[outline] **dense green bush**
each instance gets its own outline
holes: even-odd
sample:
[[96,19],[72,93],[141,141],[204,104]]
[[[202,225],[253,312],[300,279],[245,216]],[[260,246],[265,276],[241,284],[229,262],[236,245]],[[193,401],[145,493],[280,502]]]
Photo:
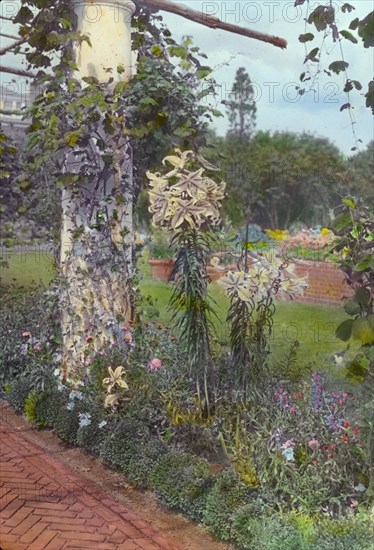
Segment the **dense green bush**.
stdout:
[[55,315],[56,297],[54,292],[36,287],[30,288],[25,292],[19,289],[0,286],[0,298],[1,302],[0,315],[0,324],[2,328],[0,335],[0,386],[4,387],[7,383],[11,383],[15,377],[22,373],[27,369],[37,368],[40,363],[52,363],[52,359],[58,340],[58,328],[55,321]]
[[130,459],[126,469],[126,475],[130,481],[140,488],[148,488],[150,485],[150,477],[162,458],[168,453],[168,447],[159,437],[151,437],[151,439],[141,447],[141,454],[139,454]]
[[9,401],[16,411],[20,413],[23,412],[25,403],[28,395],[32,388],[30,380],[22,377],[19,377],[14,379],[6,389],[7,391],[6,396]]
[[155,491],[162,503],[166,504],[170,508],[182,510],[195,520],[201,520],[204,513],[208,491],[213,479],[208,466],[206,462],[191,455],[185,454],[171,454],[162,458],[159,463],[150,475],[151,488]]
[[105,464],[117,470],[124,472],[127,468],[130,460],[138,455],[142,446],[149,438],[149,431],[147,426],[137,420],[131,419],[119,419],[111,424],[111,430],[106,433],[100,446],[99,453]]
[[235,472],[231,470],[227,470],[219,474],[213,487],[210,491],[207,497],[205,510],[203,516],[203,520],[211,532],[220,539],[227,540],[231,539],[231,517],[233,513],[250,499],[250,492],[246,486],[240,480]]
[[77,432],[77,437],[76,441],[78,446],[82,447],[94,455],[99,454],[101,445],[110,429],[111,429],[111,424],[107,421],[102,409],[96,409],[94,410],[90,410],[90,423],[86,425],[80,425]]

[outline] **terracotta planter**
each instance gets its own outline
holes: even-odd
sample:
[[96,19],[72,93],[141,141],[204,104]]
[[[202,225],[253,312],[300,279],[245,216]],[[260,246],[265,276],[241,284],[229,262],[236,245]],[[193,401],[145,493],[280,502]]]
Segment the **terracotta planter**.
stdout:
[[150,259],[149,261],[151,268],[151,274],[153,280],[168,281],[171,271],[173,267],[174,261],[173,259]]

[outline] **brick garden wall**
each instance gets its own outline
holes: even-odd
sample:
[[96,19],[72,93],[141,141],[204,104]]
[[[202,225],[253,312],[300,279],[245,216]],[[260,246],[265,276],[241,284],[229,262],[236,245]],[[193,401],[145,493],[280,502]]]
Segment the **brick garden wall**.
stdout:
[[331,264],[325,262],[309,261],[302,261],[298,260],[296,264],[295,272],[300,276],[307,276],[308,287],[304,292],[304,297],[297,297],[297,301],[308,303],[324,304],[329,305],[342,305],[342,298],[352,295],[352,291],[346,282],[344,273],[337,267]]

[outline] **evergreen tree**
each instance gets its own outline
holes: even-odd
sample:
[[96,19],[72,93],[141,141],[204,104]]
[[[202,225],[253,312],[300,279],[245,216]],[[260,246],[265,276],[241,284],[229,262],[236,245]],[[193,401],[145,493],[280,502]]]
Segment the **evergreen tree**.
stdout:
[[229,135],[240,138],[241,140],[250,141],[254,133],[256,125],[256,113],[257,109],[254,100],[254,90],[249,75],[242,66],[237,72],[233,86],[230,100],[225,102],[227,108],[230,125]]

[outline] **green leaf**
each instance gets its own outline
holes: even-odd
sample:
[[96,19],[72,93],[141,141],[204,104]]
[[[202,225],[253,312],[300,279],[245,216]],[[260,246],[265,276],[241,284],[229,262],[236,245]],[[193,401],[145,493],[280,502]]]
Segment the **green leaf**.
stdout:
[[340,231],[350,226],[352,222],[351,217],[349,213],[343,213],[336,218],[334,222],[334,228],[336,231]]
[[150,97],[147,97],[140,99],[141,100],[137,103],[140,105],[147,105],[158,106],[159,104],[156,100]]
[[14,24],[18,24],[18,23],[23,25],[34,18],[34,16],[32,12],[28,7],[24,6],[22,6],[15,17],[13,21]]
[[79,179],[79,174],[73,173],[65,173],[60,176],[56,182],[58,187],[62,187],[75,184]]
[[71,147],[75,147],[76,144],[80,136],[80,132],[78,131],[71,131],[64,134],[64,141]]
[[92,76],[88,76],[86,77],[82,77],[82,80],[88,84],[91,85],[99,85],[99,80],[96,78]]
[[374,315],[366,319],[357,319],[353,321],[352,328],[352,337],[356,340],[360,341],[362,345],[370,345],[374,343]]
[[352,315],[353,316],[359,314],[361,310],[360,305],[355,302],[356,301],[350,300],[344,305],[344,309],[348,315]]
[[205,78],[211,74],[212,70],[210,67],[200,67],[196,72],[196,77],[201,80]]
[[305,43],[314,39],[314,35],[311,33],[306,33],[304,34],[300,34],[299,36],[299,40],[301,43]]
[[373,114],[374,116],[374,80],[373,80],[369,82],[368,87],[368,91],[365,95],[366,99],[366,107],[371,108]]
[[352,332],[352,328],[354,320],[353,319],[349,319],[344,321],[340,324],[336,330],[336,337],[343,341],[348,341],[351,337]]
[[346,30],[342,30],[341,32],[340,30],[340,34],[345,38],[351,42],[355,44],[359,43],[358,42],[357,38],[351,33],[350,32]]
[[374,47],[374,11],[371,11],[365,18],[359,22],[358,29],[358,35],[362,38],[365,48]]
[[355,201],[352,199],[348,197],[346,197],[342,199],[342,201],[345,205],[351,209],[355,210],[357,209],[357,205]]
[[224,116],[221,111],[215,109],[211,109],[213,110],[211,111],[213,116],[218,117],[222,117]]
[[60,23],[63,29],[67,29],[71,30],[72,28],[72,24],[69,20],[64,18],[60,18]]
[[164,56],[163,50],[162,49],[160,45],[156,44],[151,47],[151,53],[157,57],[159,58]]
[[370,254],[369,254],[361,261],[356,265],[356,271],[360,271],[358,272],[364,271],[372,267],[373,263],[373,256]]
[[120,81],[115,85],[114,92],[116,94],[122,94],[128,87],[128,82],[124,80],[123,80],[121,81]]
[[369,305],[371,297],[370,295],[370,291],[366,288],[359,288],[356,292],[354,297],[354,301],[361,305],[365,307]]
[[327,26],[332,24],[335,19],[335,9],[331,6],[327,6],[319,5],[310,15],[307,21],[310,24],[314,24],[318,31],[326,30]]
[[349,26],[350,29],[352,30],[356,30],[358,27],[359,23],[359,19],[358,17],[351,21],[351,22]]
[[179,57],[183,59],[185,59],[187,55],[187,49],[183,46],[170,46],[168,50],[171,57]]
[[309,60],[314,61],[318,61],[318,59],[316,57],[317,53],[319,52],[319,48],[317,47],[316,47],[308,53],[304,60],[304,64],[305,63]]
[[341,7],[341,11],[344,13],[348,12],[349,13],[356,9],[355,8],[355,7],[348,3],[346,3]]
[[347,67],[348,69],[349,64],[346,62],[342,60],[338,61],[336,61],[332,62],[329,66],[329,70],[330,70],[335,73],[338,74],[341,72],[346,70]]

